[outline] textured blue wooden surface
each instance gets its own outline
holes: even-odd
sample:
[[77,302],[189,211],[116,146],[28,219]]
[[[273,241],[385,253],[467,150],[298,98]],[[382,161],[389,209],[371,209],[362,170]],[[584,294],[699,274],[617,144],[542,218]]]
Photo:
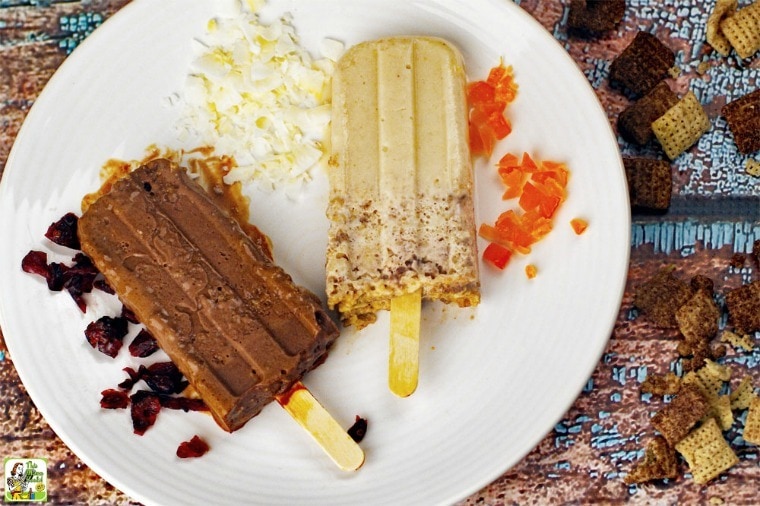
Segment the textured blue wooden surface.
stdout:
[[[685,279],[701,273],[714,279],[719,304],[726,290],[760,278],[757,266],[749,262],[738,268],[730,266],[733,254],[750,252],[753,242],[760,239],[760,179],[745,174],[744,163],[752,155],[739,155],[719,109],[728,101],[760,87],[760,55],[740,62],[735,55],[724,59],[705,44],[705,22],[715,0],[628,0],[624,19],[617,30],[590,39],[567,33],[568,0],[521,0],[517,2],[543,24],[576,61],[593,86],[613,125],[617,116],[631,101],[608,83],[609,62],[630,42],[638,29],[653,33],[675,50],[680,75],[668,81],[679,96],[691,89],[704,105],[711,120],[711,128],[694,147],[673,162],[673,204],[665,215],[633,215],[630,272],[618,319],[605,354],[574,405],[532,453],[493,484],[462,502],[468,504],[620,503],[624,502],[665,504],[722,501],[728,504],[755,504],[760,472],[757,447],[745,443],[739,434],[743,415],[726,435],[742,462],[706,487],[695,485],[687,472],[673,481],[636,487],[624,485],[621,478],[642,455],[645,444],[654,433],[648,418],[662,406],[662,400],[639,394],[639,386],[649,372],[682,371],[676,352],[676,333],[657,329],[639,317],[632,305],[633,288],[668,263]],[[53,71],[79,43],[127,0],[0,0],[0,172],[25,114]],[[93,474],[53,434],[24,391],[0,338],[0,453],[46,455],[50,460],[52,502],[122,504],[132,501]],[[750,373],[760,387],[760,349],[752,352],[729,352],[723,361],[731,366],[735,377]],[[643,148],[634,147],[619,139],[623,154],[665,158],[655,142]]]

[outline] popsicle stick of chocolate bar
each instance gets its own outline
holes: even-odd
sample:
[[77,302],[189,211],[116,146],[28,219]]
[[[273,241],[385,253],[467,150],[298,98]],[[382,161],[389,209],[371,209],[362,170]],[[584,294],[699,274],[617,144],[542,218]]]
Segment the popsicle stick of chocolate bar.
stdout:
[[286,392],[275,397],[277,401],[291,416],[300,425],[305,429],[341,470],[352,471],[359,469],[364,462],[364,454],[361,448],[337,422],[302,383],[298,381]]
[[407,397],[415,391],[418,383],[419,365],[419,342],[422,288],[411,293],[395,297],[390,302],[390,330],[389,377],[389,386],[392,392],[400,397]]

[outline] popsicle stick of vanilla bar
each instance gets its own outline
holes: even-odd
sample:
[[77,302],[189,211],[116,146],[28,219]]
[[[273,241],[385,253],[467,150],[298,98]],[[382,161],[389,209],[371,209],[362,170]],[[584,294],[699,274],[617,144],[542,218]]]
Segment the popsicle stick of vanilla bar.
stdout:
[[322,448],[341,470],[348,471],[358,470],[364,462],[364,454],[362,449],[336,421],[303,384],[299,380],[286,393],[276,396],[277,402],[290,414],[292,418],[302,426]]
[[390,317],[389,386],[392,392],[400,397],[406,397],[412,394],[417,387],[419,370],[419,345],[421,310],[422,289],[418,289],[414,292],[396,297],[391,300]]

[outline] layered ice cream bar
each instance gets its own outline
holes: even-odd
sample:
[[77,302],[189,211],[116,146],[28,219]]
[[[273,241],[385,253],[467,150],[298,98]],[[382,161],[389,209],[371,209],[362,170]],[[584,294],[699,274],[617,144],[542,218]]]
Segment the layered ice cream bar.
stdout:
[[329,163],[330,198],[327,212],[330,222],[326,267],[328,305],[339,311],[345,324],[361,328],[375,321],[378,309],[389,309],[391,299],[420,290],[423,298],[466,306],[477,305],[480,297],[473,196],[473,174],[468,142],[468,125],[465,89],[466,79],[461,54],[445,40],[428,37],[392,37],[358,44],[347,51],[338,63],[333,79],[332,154]]
[[83,251],[89,255],[123,302],[147,328],[205,401],[220,426],[229,432],[238,429],[278,395],[285,392],[308,371],[320,363],[339,332],[315,295],[295,285],[289,275],[273,263],[261,244],[251,239],[231,217],[197,184],[182,170],[165,160],[156,160],[145,165],[114,184],[110,191],[91,204],[79,222],[79,235]]

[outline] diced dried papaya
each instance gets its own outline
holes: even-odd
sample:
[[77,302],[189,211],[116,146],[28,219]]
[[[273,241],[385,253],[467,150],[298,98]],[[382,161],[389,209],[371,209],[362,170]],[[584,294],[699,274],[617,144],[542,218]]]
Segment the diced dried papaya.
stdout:
[[499,269],[504,269],[511,257],[512,253],[510,250],[494,242],[488,244],[483,253],[483,258],[490,263]]
[[497,141],[502,139],[511,133],[512,128],[510,123],[504,116],[504,111],[508,103],[515,99],[517,88],[513,78],[511,67],[505,67],[501,63],[499,66],[492,68],[486,81],[477,81],[468,84],[466,92],[470,110],[469,120],[470,124],[469,132],[471,152],[473,156],[490,156]]
[[527,152],[524,152],[522,158],[521,165],[524,171],[534,173],[532,172],[537,172],[538,168],[535,162]]
[[519,167],[520,163],[519,158],[515,155],[511,153],[507,153],[501,158],[497,164],[498,168],[510,168]]
[[507,105],[515,99],[517,91],[517,86],[513,78],[512,67],[506,67],[502,65],[492,68],[486,82],[492,86],[495,91],[495,101]]
[[[499,228],[486,224],[482,224],[479,229],[479,235],[487,241],[496,243],[508,249],[524,254],[530,253],[530,249],[529,245],[532,239],[519,229],[510,227],[506,228]],[[527,242],[528,246],[524,246]]]
[[519,197],[522,192],[523,185],[527,179],[525,174],[517,167],[507,167],[501,168],[500,166],[498,172],[502,181],[507,188],[502,197],[505,200]]
[[475,81],[477,82],[470,83],[467,88],[467,99],[469,104],[473,107],[481,109],[487,104],[495,104],[495,89],[491,84],[481,81]]
[[575,218],[570,221],[571,226],[576,234],[580,235],[585,232],[588,227],[588,222],[581,218]]
[[488,124],[492,129],[496,139],[502,139],[511,133],[512,129],[510,122],[506,119],[501,111],[494,111],[489,114],[488,119]]

